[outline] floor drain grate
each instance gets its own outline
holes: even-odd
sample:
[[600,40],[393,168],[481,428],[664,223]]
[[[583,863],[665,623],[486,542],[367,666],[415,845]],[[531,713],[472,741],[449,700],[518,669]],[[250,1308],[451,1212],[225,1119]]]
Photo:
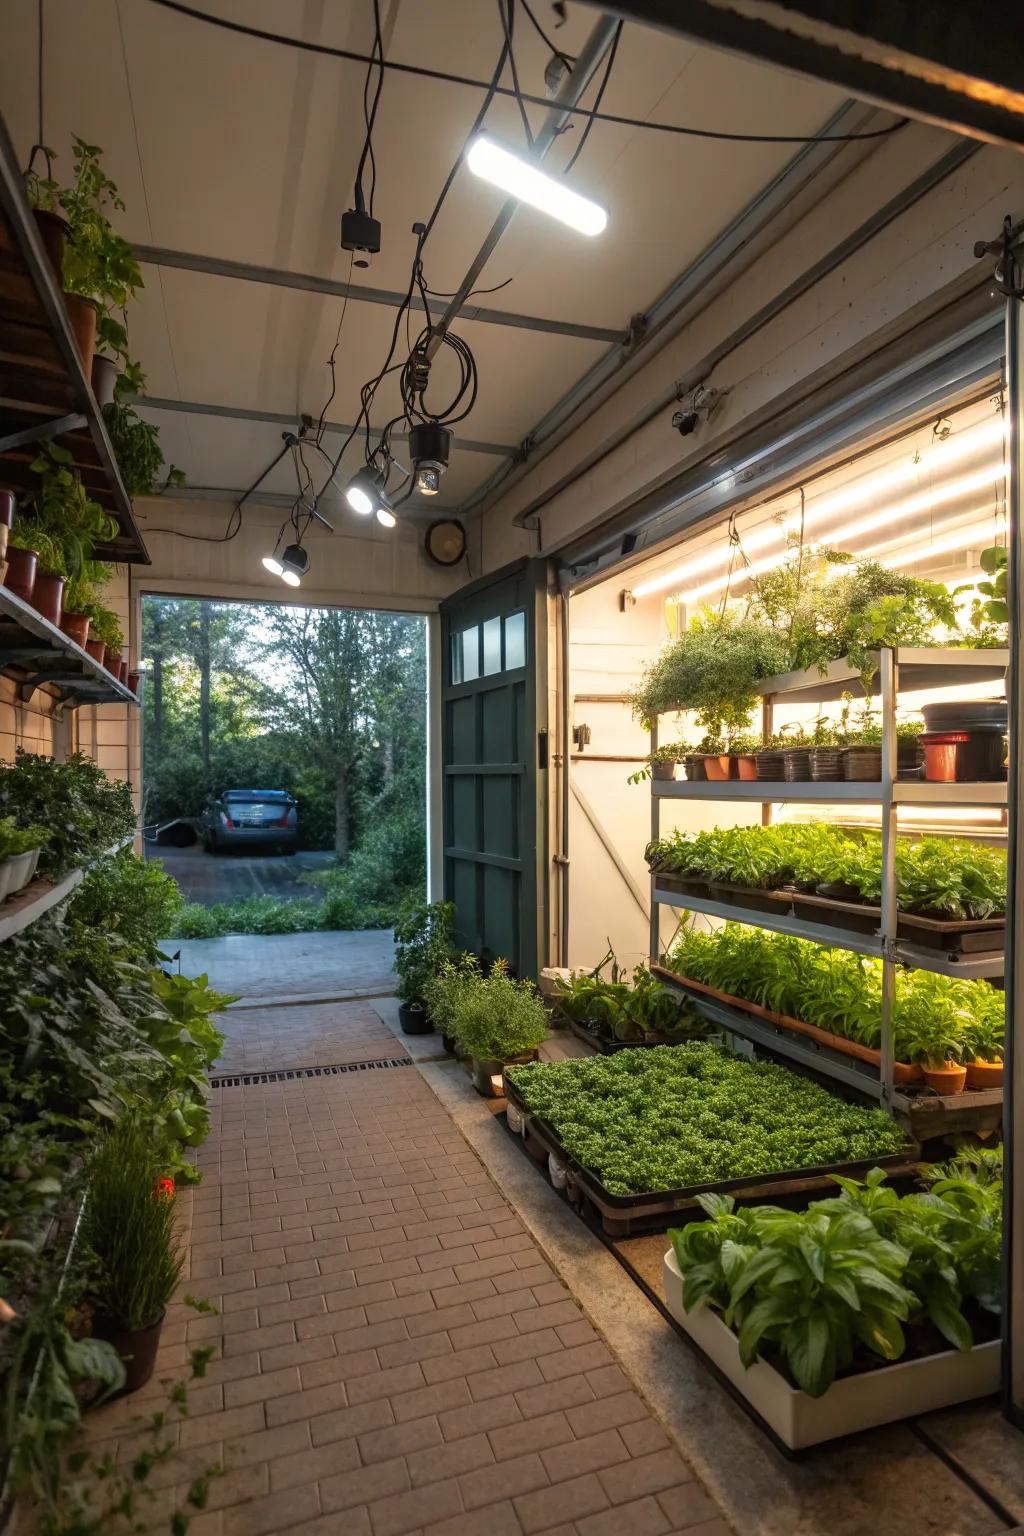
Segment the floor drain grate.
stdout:
[[277,1070],[211,1077],[209,1081],[210,1087],[214,1089],[277,1083],[282,1081],[325,1077],[357,1072],[412,1066],[412,1058],[407,1056],[399,1058],[387,1058],[315,1067]]

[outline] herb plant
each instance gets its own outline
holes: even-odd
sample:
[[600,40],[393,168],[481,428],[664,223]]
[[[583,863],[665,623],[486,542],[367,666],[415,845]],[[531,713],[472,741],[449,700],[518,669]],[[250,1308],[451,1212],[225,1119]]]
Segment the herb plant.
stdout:
[[431,978],[437,975],[450,956],[450,932],[456,910],[451,902],[420,903],[408,907],[395,925],[395,969],[398,977],[397,994],[406,1004],[423,1007],[424,990]]
[[547,1036],[547,1014],[542,1000],[531,982],[516,980],[510,975],[505,961],[499,960],[493,965],[488,976],[455,981],[454,1000],[450,1016],[451,1031],[463,1053],[478,1061],[508,1062],[538,1047]]

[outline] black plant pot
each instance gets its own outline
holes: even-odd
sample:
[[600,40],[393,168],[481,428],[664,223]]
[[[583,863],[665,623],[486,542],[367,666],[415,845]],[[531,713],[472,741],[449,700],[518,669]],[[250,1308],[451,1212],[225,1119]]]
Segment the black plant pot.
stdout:
[[410,1035],[418,1035],[433,1032],[433,1025],[425,1009],[421,1005],[402,1002],[399,1009],[399,1018],[400,1026],[403,1032]]
[[125,1367],[125,1384],[117,1396],[130,1394],[138,1390],[151,1379],[154,1369],[165,1315],[162,1311],[154,1322],[139,1330],[126,1330],[112,1320],[96,1316],[93,1322],[93,1336],[110,1344],[122,1359]]
[[454,1056],[456,1054],[457,1046],[456,1038],[452,1035],[442,1033],[442,1042],[445,1052]]

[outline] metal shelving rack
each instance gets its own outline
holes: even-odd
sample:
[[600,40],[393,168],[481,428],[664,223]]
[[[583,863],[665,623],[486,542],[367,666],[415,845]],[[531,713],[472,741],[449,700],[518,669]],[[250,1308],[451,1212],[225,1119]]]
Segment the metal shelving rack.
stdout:
[[[689,782],[652,779],[651,840],[660,837],[660,805],[663,800],[760,802],[768,820],[771,805],[784,803],[870,805],[879,807],[883,856],[883,876],[879,930],[875,935],[852,932],[788,915],[743,908],[667,888],[652,874],[650,948],[655,963],[660,953],[659,908],[664,905],[760,927],[880,958],[883,964],[881,1067],[879,1078],[847,1058],[795,1038],[722,1003],[686,993],[697,1008],[716,1023],[875,1096],[896,1112],[909,1116],[914,1102],[895,1085],[892,1016],[897,963],[959,977],[1000,977],[1004,970],[1002,951],[958,961],[911,946],[898,939],[895,850],[899,806],[1007,806],[1008,783],[940,783],[897,779],[896,703],[900,692],[1002,680],[1009,662],[1008,651],[905,647],[879,650],[871,693],[880,696],[882,724],[881,780],[795,783],[764,781]],[[764,733],[771,735],[775,708],[782,703],[815,703],[836,700],[859,682],[859,673],[844,660],[832,663],[824,675],[814,670],[788,673],[762,681]],[[992,1113],[1001,1103],[1000,1091],[971,1093],[969,1106]],[[969,1107],[961,1094],[938,1102],[952,1114]],[[652,751],[657,745],[657,727],[652,732]]]

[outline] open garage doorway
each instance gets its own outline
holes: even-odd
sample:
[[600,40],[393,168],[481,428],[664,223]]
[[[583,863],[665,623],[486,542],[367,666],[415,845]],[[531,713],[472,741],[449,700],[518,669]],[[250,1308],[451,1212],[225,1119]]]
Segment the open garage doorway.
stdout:
[[[381,987],[390,975],[390,930],[402,903],[424,897],[426,877],[426,623],[423,617],[359,610],[146,595],[142,600],[142,654],[146,677],[142,723],[143,811],[146,854],[176,878],[183,898],[173,935],[187,970],[210,969],[229,990],[333,991],[340,955],[345,954],[346,990]],[[302,942],[265,945],[270,937],[304,936]]]

